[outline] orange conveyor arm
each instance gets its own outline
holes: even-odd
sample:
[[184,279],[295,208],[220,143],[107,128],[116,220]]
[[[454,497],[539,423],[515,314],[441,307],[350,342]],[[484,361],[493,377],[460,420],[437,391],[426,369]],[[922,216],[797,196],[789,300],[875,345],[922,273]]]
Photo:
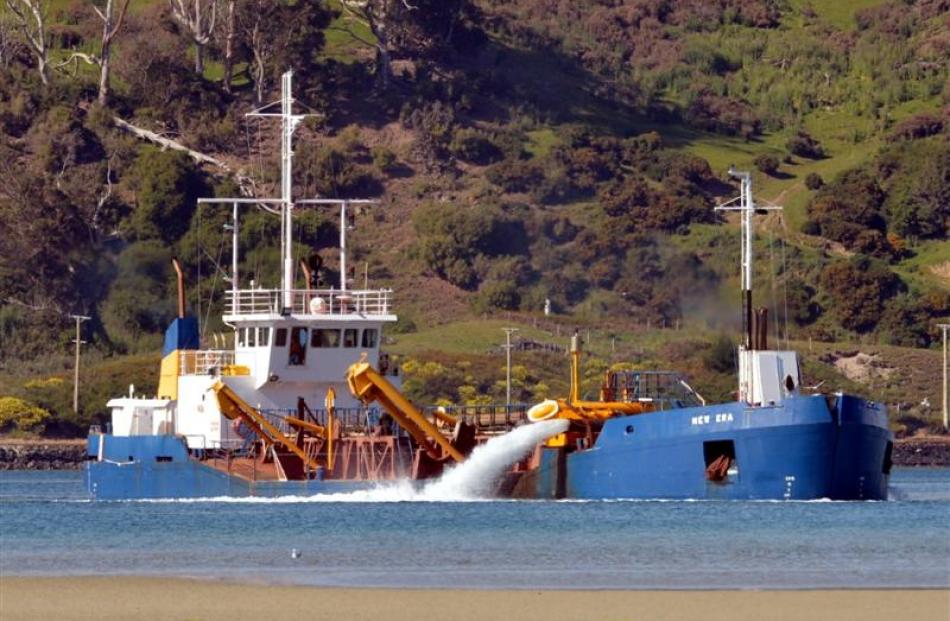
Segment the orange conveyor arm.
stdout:
[[464,461],[464,456],[438,430],[401,392],[375,370],[369,363],[360,361],[350,366],[346,374],[347,384],[352,394],[366,405],[376,400],[393,418],[396,422],[412,436],[419,445],[423,447],[431,457],[439,459],[441,456],[432,444],[433,441],[457,462]]
[[288,449],[307,464],[315,472],[319,467],[318,463],[306,455],[294,441],[286,436],[269,422],[259,411],[248,404],[242,399],[229,387],[221,381],[217,381],[212,388],[216,396],[221,414],[231,420],[240,420],[247,424],[259,436],[271,444],[278,443]]

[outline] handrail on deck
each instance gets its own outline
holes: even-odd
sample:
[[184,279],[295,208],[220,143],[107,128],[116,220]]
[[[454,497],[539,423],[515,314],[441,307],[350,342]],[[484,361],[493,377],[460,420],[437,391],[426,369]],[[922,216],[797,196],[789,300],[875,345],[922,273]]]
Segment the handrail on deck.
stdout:
[[[295,289],[290,292],[292,303],[290,310],[292,314],[303,315],[389,315],[392,311],[392,289],[366,290],[310,289]],[[279,289],[243,289],[235,291],[227,291],[226,315],[278,314],[282,312],[284,301],[283,291]]]

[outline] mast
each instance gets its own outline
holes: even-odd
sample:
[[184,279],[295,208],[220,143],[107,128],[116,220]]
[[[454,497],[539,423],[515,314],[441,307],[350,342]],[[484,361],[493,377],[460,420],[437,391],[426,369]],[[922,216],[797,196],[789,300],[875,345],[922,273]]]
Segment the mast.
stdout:
[[294,280],[292,252],[293,186],[293,156],[292,137],[297,125],[305,116],[293,114],[292,71],[287,71],[282,75],[281,114],[282,127],[281,136],[281,222],[282,226],[281,243],[281,253],[283,264],[281,287],[283,294],[283,307],[287,312],[293,307],[293,288]]
[[772,205],[756,205],[753,198],[751,173],[747,171],[739,171],[730,166],[727,174],[740,181],[740,194],[737,206],[735,198],[722,205],[716,207],[716,211],[740,211],[740,225],[741,229],[740,240],[740,268],[742,303],[742,328],[744,339],[744,349],[749,350],[753,349],[756,340],[753,336],[752,282],[753,274],[752,266],[753,262],[753,228],[752,217],[754,213],[782,209],[781,207]]
[[761,316],[759,321],[753,322],[752,294],[753,232],[752,215],[758,211],[781,210],[781,207],[770,205],[756,205],[752,195],[752,174],[747,171],[739,171],[730,166],[728,173],[731,177],[740,180],[740,194],[737,206],[735,198],[722,205],[716,207],[716,211],[740,211],[740,239],[740,271],[742,302],[741,316],[744,342],[739,349],[739,399],[748,401],[752,391],[752,377],[746,352],[750,352],[758,347],[766,347],[756,343],[764,343],[765,339],[758,339],[755,334],[755,323],[761,323]]
[[347,211],[348,201],[344,200],[339,204],[341,205],[340,220],[340,291],[347,291],[346,272],[346,243]]

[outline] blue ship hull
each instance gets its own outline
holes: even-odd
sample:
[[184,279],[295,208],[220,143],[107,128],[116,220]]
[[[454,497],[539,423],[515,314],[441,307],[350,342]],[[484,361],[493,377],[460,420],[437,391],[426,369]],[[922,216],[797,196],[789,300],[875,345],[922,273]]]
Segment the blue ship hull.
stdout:
[[[789,499],[886,500],[892,438],[883,406],[842,394],[830,401],[822,396],[792,397],[781,406],[752,408],[740,403],[668,410],[607,420],[594,445],[586,450],[543,449],[539,467],[523,476],[514,489],[520,497],[598,499],[635,498],[658,499]],[[104,500],[151,498],[190,498],[232,496],[300,496],[354,491],[374,485],[369,481],[314,480],[304,481],[249,481],[216,469],[189,455],[183,440],[172,436],[141,436],[121,437],[92,435],[87,452],[94,459],[86,467],[87,488],[93,497]],[[728,447],[735,463],[723,481],[708,481],[706,474],[712,448]],[[106,440],[99,460],[99,441]]]
[[[519,485],[518,495],[551,498],[601,499],[605,498],[674,499],[787,499],[886,500],[892,441],[883,407],[852,396],[839,396],[830,404],[823,396],[791,397],[781,406],[751,408],[739,403],[670,410],[608,420],[592,448],[564,454],[563,449],[545,448],[540,467]],[[709,481],[706,475],[711,448],[727,447],[735,460],[724,481]]]
[[[219,470],[189,455],[184,439],[169,435],[121,437],[97,434],[89,437],[87,454],[97,460],[87,462],[85,470],[86,487],[91,496],[98,500],[161,499],[186,498],[309,496],[321,494],[344,493],[372,487],[371,481],[345,481],[316,479],[303,481],[248,480]],[[104,440],[102,460],[98,460],[100,442]]]

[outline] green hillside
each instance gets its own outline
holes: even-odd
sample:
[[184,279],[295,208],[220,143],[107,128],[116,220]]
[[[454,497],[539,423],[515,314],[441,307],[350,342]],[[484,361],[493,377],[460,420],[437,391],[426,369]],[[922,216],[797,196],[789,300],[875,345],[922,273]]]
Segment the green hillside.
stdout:
[[[278,142],[272,126],[243,114],[275,98],[282,70],[294,67],[298,99],[316,113],[297,133],[295,182],[297,195],[378,197],[380,206],[359,214],[350,238],[354,281],[395,288],[399,321],[388,345],[407,365],[408,386],[416,399],[472,402],[498,395],[500,327],[516,325],[525,340],[563,346],[572,330],[590,331],[588,391],[595,391],[601,370],[620,362],[687,370],[706,395],[725,399],[732,389],[725,337],[737,334],[738,227],[713,209],[738,192],[726,169],[753,170],[757,199],[784,207],[757,220],[756,301],[771,310],[774,337],[811,347],[809,374],[893,403],[937,402],[936,381],[911,381],[913,365],[937,355],[937,322],[950,317],[950,82],[945,51],[950,25],[939,1],[822,3],[764,0],[560,3],[553,0],[421,0],[410,8],[395,0],[235,3],[231,22],[220,13],[197,72],[195,41],[165,3],[133,0],[112,43],[108,94],[100,91],[102,47],[102,19],[85,2],[53,2],[45,24],[50,46],[44,85],[35,51],[14,37],[0,64],[0,229],[0,392],[39,404],[65,419],[63,398],[28,388],[38,378],[61,377],[70,368],[71,312],[92,316],[85,333],[92,368],[133,359],[140,386],[175,307],[170,257],[180,257],[189,279],[189,311],[201,317],[204,338],[228,331],[218,320],[229,266],[228,213],[196,205],[197,197],[234,195],[241,185],[266,195],[275,193]],[[242,221],[242,273],[270,285],[277,277],[277,218],[257,210]],[[530,400],[565,388],[564,360],[555,353],[525,353],[518,365],[519,397]],[[311,211],[297,218],[297,254],[322,253],[328,282],[337,276],[333,214]],[[124,392],[131,379],[111,372],[84,398],[80,417],[47,425],[50,433],[75,431],[104,410],[100,393]],[[203,162],[118,128],[115,117],[207,156]],[[890,379],[853,371],[855,350],[872,356]],[[550,300],[555,314],[543,317],[544,300]]]

